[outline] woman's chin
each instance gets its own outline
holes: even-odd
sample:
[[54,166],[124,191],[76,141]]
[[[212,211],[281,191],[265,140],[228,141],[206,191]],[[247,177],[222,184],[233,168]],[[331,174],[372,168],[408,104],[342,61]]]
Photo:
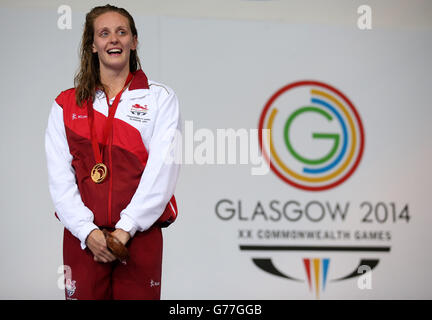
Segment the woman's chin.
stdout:
[[117,58],[110,59],[109,61],[105,61],[101,62],[104,66],[105,69],[115,70],[118,71],[122,70],[127,67],[128,67],[128,61],[123,59],[122,58],[121,60],[119,56],[117,60]]

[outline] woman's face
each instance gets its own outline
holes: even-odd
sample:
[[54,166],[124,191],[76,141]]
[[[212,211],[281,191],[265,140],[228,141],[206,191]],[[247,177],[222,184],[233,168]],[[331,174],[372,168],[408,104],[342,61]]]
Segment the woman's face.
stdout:
[[136,50],[137,45],[137,41],[136,37],[132,35],[129,25],[128,19],[122,15],[116,12],[107,12],[97,17],[94,22],[94,40],[92,48],[92,53],[98,53],[99,60],[102,68],[116,70],[118,71],[124,68],[129,68],[129,64],[130,50]]

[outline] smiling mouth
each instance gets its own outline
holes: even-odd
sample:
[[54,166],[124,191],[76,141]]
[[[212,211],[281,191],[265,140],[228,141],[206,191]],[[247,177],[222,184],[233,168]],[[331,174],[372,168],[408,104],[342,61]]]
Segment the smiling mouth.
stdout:
[[107,53],[110,55],[120,55],[122,53],[122,49],[116,48],[114,49],[107,50]]

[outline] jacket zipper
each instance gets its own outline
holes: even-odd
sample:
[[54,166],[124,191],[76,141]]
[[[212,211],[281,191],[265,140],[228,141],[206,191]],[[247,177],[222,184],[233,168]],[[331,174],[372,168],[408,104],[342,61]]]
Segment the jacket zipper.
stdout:
[[112,218],[112,192],[113,176],[113,172],[112,167],[113,169],[112,162],[112,142],[113,136],[111,132],[111,136],[109,139],[109,146],[108,150],[109,162],[109,174],[110,172],[109,185],[108,204],[108,224],[111,228]]

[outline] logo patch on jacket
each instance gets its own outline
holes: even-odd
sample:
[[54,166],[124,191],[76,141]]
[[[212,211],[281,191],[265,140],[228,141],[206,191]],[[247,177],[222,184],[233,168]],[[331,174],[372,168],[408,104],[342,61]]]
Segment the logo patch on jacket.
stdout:
[[146,105],[142,106],[138,104],[135,104],[131,106],[130,113],[132,114],[128,114],[127,117],[131,120],[140,122],[144,123],[150,120],[149,118],[144,118],[148,111],[148,105]]
[[147,105],[142,106],[138,104],[136,104],[131,107],[131,113],[135,115],[141,116],[146,114],[148,109],[147,106]]
[[75,280],[67,279],[65,285],[65,286],[67,293],[68,297],[70,297],[75,293],[76,289],[76,282]]
[[82,115],[74,113],[72,115],[72,120],[82,119],[86,119],[87,117],[87,115]]

